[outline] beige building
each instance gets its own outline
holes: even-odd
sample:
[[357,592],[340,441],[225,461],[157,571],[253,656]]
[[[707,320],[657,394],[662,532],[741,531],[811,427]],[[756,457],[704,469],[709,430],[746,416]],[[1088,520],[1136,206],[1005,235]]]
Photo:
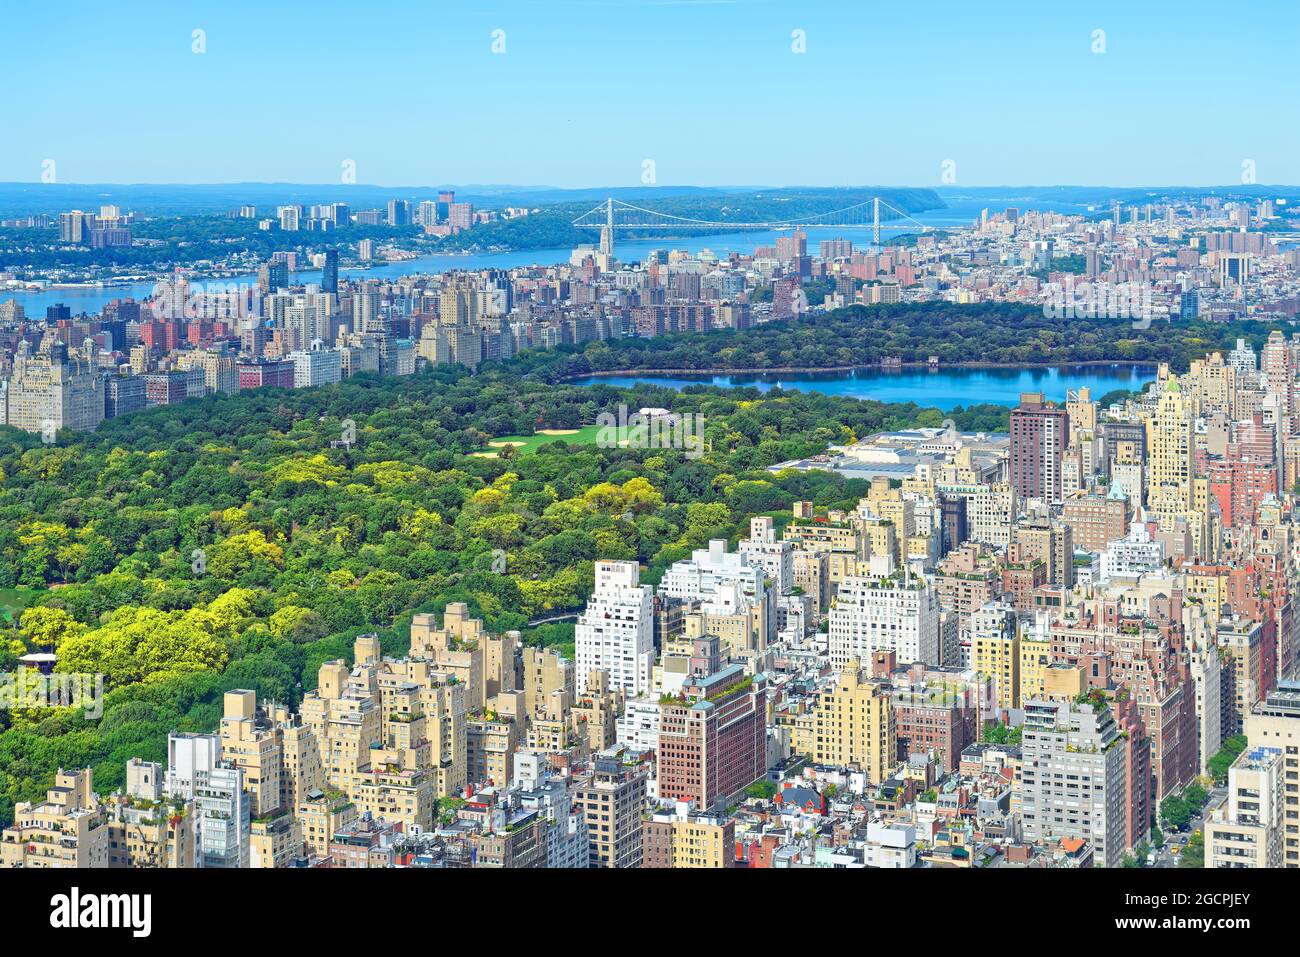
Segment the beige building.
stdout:
[[292,813],[284,809],[264,818],[255,818],[250,822],[249,837],[249,868],[281,868],[290,866],[292,862],[303,854],[304,846],[300,828]]
[[521,652],[523,693],[525,709],[530,718],[546,713],[550,709],[549,700],[556,691],[573,693],[575,685],[573,663],[559,654],[557,650],[532,647],[524,647]]
[[93,791],[92,771],[88,768],[71,773],[59,770],[53,787],[48,790],[46,799],[43,803],[20,802],[15,806],[14,823],[0,834],[0,865],[7,867],[42,868],[105,868],[110,866],[110,833],[108,813]]
[[515,660],[520,641],[519,632],[508,632],[500,636],[488,635],[480,619],[470,619],[466,602],[452,602],[445,608],[442,628],[436,626],[435,616],[431,614],[416,614],[412,619],[410,657],[425,659],[433,663],[437,669],[453,675],[468,687],[466,706],[471,709],[482,709],[498,694],[517,690]]
[[224,714],[220,724],[221,758],[244,770],[244,784],[250,798],[250,813],[255,818],[272,813],[281,806],[282,750],[278,735],[270,722],[258,714],[255,692],[250,690],[231,690],[224,694]]
[[715,869],[735,867],[735,821],[722,815],[696,813],[689,803],[682,802],[672,811],[655,812],[643,822],[643,868]]
[[573,791],[574,807],[583,813],[587,824],[590,846],[590,866],[606,868],[637,868],[641,866],[643,850],[642,813],[646,798],[646,773],[639,767],[624,765],[621,750],[609,750],[597,756],[592,772],[576,781]]
[[1280,749],[1282,753],[1283,791],[1282,847],[1281,867],[1300,868],[1300,682],[1287,680],[1278,682],[1278,687],[1254,707],[1246,719],[1245,730],[1250,749],[1263,747]]
[[42,352],[32,355],[25,340],[20,343],[13,362],[13,370],[3,394],[5,401],[5,423],[30,432],[52,435],[60,429],[92,430],[103,420],[105,411],[104,389],[90,359],[69,358],[66,346],[48,335],[42,343]]
[[317,790],[309,793],[297,808],[297,818],[307,854],[327,858],[334,834],[358,818],[357,805],[342,792]]
[[1050,636],[1047,629],[1027,628],[1019,636],[1019,702],[1046,698],[1045,684],[1046,672],[1052,661]]
[[1281,747],[1250,747],[1240,755],[1229,770],[1227,795],[1208,815],[1204,831],[1205,845],[1204,863],[1206,868],[1274,868],[1283,866],[1283,840],[1285,805],[1285,759]]
[[1011,709],[1020,707],[1021,682],[1020,669],[1021,663],[1020,640],[1014,608],[998,603],[989,603],[975,612],[971,620],[971,668],[979,675],[992,678],[996,705],[1000,708]]
[[870,678],[869,670],[851,664],[841,671],[836,685],[823,691],[809,711],[795,718],[792,745],[796,753],[806,755],[813,763],[836,766],[853,766],[862,770],[871,784],[878,784],[886,780],[898,763],[896,726],[888,682]]
[[427,826],[431,821],[436,799],[460,793],[467,781],[466,685],[448,672],[437,669],[425,658],[382,659],[377,636],[364,634],[355,641],[354,667],[350,670],[339,660],[321,665],[317,690],[304,697],[301,710],[304,724],[312,731],[318,744],[326,785],[347,795],[362,810],[391,820]]
[[466,721],[466,732],[468,780],[477,785],[492,783],[505,787],[512,779],[512,765],[514,752],[521,744],[518,723],[508,717],[489,711],[470,715]]

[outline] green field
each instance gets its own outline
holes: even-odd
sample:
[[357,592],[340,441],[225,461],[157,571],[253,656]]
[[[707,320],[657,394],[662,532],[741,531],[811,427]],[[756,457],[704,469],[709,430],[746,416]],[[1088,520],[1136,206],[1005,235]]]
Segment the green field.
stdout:
[[38,590],[21,588],[2,588],[0,592],[0,618],[7,623],[12,623],[17,614],[31,603],[39,594]]
[[500,436],[491,440],[485,448],[473,455],[492,457],[509,444],[514,444],[520,454],[525,454],[534,452],[543,445],[559,441],[580,445],[594,445],[603,427],[595,424],[582,427],[571,434],[553,435],[538,434],[530,435],[512,435]]

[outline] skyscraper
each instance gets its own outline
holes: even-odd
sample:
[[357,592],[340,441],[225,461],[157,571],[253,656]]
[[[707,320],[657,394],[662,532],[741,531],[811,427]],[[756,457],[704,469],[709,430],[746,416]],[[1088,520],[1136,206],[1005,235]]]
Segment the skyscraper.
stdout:
[[336,247],[326,248],[322,279],[322,291],[329,293],[338,294],[338,251]]
[[1071,705],[1067,702],[1028,701],[1025,705],[1025,721],[1022,742],[1021,801],[1025,840],[1049,843],[1065,838],[1088,840],[1093,846],[1097,866],[1116,867],[1127,849],[1126,809],[1129,805],[1125,765],[1127,744],[1108,705],[1100,703]]
[[1148,424],[1149,469],[1148,486],[1148,502],[1150,509],[1167,523],[1175,516],[1189,511],[1193,505],[1193,484],[1195,449],[1195,428],[1193,407],[1175,377],[1170,377],[1161,396],[1156,414]]
[[[1283,771],[1286,781],[1292,782],[1300,771],[1300,750],[1295,743],[1297,734],[1300,730],[1300,682],[1284,679],[1261,701],[1257,703],[1245,719],[1244,730],[1251,749],[1263,747],[1277,747],[1282,749]],[[1300,867],[1300,794],[1294,784],[1288,783],[1285,788],[1282,812],[1283,841],[1281,867],[1290,868]]]
[[577,689],[580,694],[587,692],[587,675],[595,669],[608,672],[612,686],[634,697],[650,691],[654,656],[653,633],[653,592],[652,587],[639,585],[639,564],[629,561],[597,561],[595,567],[595,589],[576,626],[575,639]]
[[410,207],[408,201],[401,199],[394,199],[389,201],[387,209],[387,223],[391,226],[402,226],[410,224]]
[[1020,406],[1010,412],[1010,453],[1011,483],[1019,499],[1037,498],[1053,503],[1062,499],[1062,460],[1068,442],[1069,420],[1066,410],[1045,401],[1043,393],[1022,393]]

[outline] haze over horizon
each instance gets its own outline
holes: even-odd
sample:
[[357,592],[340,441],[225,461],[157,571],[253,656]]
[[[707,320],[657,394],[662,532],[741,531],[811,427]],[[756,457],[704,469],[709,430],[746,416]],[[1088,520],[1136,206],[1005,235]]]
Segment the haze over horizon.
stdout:
[[[686,182],[655,184],[630,183],[626,184],[590,183],[563,186],[547,183],[474,182],[436,181],[400,183],[359,182],[353,185],[366,189],[398,190],[402,189],[423,190],[450,189],[465,190],[582,192],[609,190],[656,189],[666,193],[675,190],[749,191],[774,190],[848,190],[878,188],[901,189],[930,189],[942,195],[973,191],[1008,190],[1077,190],[1081,191],[1130,190],[1242,190],[1249,191],[1290,190],[1300,188],[1300,179],[1295,182],[1264,182],[1245,184],[1230,181],[1200,184],[1169,182],[1100,183],[1094,184],[1055,182],[1041,183],[1019,182],[949,185],[918,183],[768,183],[710,183]],[[60,179],[56,185],[79,187],[140,187],[185,188],[253,186],[262,187],[287,186],[298,188],[318,187],[334,189],[341,184],[306,180],[230,180],[161,182],[157,181],[80,181]],[[0,181],[0,187],[20,187],[48,185],[36,180]]]

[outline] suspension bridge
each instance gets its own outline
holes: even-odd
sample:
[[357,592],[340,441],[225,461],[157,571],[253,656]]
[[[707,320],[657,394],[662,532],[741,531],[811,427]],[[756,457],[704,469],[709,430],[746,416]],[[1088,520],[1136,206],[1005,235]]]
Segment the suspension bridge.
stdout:
[[901,230],[929,232],[934,228],[920,222],[904,211],[876,196],[850,206],[818,214],[803,214],[783,220],[756,222],[729,220],[707,220],[656,211],[611,198],[573,220],[572,226],[608,230],[611,240],[615,230],[693,229],[720,230],[781,230],[823,227],[854,229],[871,228],[874,245],[880,245],[881,230]]

